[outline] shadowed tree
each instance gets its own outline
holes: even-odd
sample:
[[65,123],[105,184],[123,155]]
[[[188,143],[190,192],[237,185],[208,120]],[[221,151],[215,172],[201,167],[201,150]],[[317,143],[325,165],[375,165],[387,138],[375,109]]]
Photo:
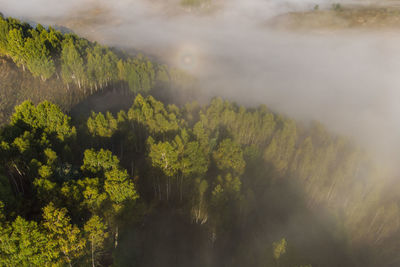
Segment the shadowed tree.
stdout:
[[85,223],[84,228],[85,232],[87,236],[87,239],[90,245],[91,251],[91,255],[92,267],[94,267],[98,264],[96,258],[96,254],[103,248],[105,239],[108,237],[107,228],[100,217],[94,215]]

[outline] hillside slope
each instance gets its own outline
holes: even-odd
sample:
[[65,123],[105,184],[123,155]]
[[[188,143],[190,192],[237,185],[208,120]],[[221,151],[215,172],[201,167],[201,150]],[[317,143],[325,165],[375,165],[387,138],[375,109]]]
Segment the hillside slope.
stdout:
[[58,104],[65,112],[84,98],[84,94],[75,86],[73,85],[68,89],[62,81],[55,77],[46,81],[43,81],[38,78],[33,77],[29,71],[23,71],[14,64],[9,58],[1,57],[0,60],[0,124],[5,123],[13,112],[15,106],[26,100],[30,100],[35,103],[38,103],[44,100],[48,100]]
[[400,8],[396,7],[362,6],[342,6],[339,4],[334,4],[331,9],[319,9],[317,5],[314,10],[299,12],[292,12],[278,16],[268,21],[267,25],[280,29],[297,30],[341,30],[356,29],[381,30],[398,29],[400,25]]

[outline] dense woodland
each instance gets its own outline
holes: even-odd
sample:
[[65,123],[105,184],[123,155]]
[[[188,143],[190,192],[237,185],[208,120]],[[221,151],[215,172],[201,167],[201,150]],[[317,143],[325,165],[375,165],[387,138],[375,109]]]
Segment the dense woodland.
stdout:
[[50,100],[58,105],[66,112],[88,96],[106,90],[118,90],[127,94],[135,94],[139,92],[146,94],[159,88],[167,89],[172,88],[190,87],[194,79],[179,69],[171,68],[164,64],[153,62],[142,55],[131,56],[123,52],[111,49],[79,37],[72,33],[63,33],[51,27],[44,28],[40,23],[34,28],[29,24],[13,18],[5,18],[0,14],[0,124],[5,122],[13,111],[13,107],[27,99],[31,99],[35,104],[45,100]]
[[248,109],[217,97],[205,106],[192,102],[180,106],[161,102],[149,94],[156,87],[171,86],[172,71],[166,66],[153,63],[141,56],[129,57],[71,34],[63,34],[51,28],[36,27],[9,18],[0,20],[0,47],[5,60],[12,60],[20,73],[28,72],[43,84],[54,83],[63,85],[60,90],[79,92],[77,103],[97,91],[120,87],[137,95],[130,107],[117,112],[92,112],[71,117],[57,105],[47,101],[36,103],[25,101],[16,106],[13,113],[0,131],[0,266],[304,266],[399,266],[399,197],[393,185],[381,182],[390,175],[349,139],[329,133],[320,123],[300,124],[263,106]]

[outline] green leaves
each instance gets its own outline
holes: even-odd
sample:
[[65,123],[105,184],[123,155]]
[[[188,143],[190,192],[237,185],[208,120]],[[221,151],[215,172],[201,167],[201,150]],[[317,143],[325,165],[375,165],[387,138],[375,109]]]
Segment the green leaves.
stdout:
[[[135,93],[141,93],[148,94],[155,86],[157,82],[169,86],[170,82],[175,79],[175,72],[167,67],[155,64],[140,54],[134,57],[117,56],[113,49],[94,43],[70,33],[64,34],[50,27],[44,27],[38,24],[35,28],[28,24],[15,19],[0,17],[0,54],[9,56],[18,67],[28,68],[33,77],[40,77],[43,82],[53,77],[61,78],[69,93],[72,88],[72,95],[78,94],[78,99],[87,93],[89,88],[91,93],[107,88],[111,85],[128,89]],[[69,95],[67,92],[61,95]]]
[[128,60],[124,62],[119,60],[118,65],[118,77],[122,80],[127,82],[130,90],[135,94],[142,93],[146,94],[154,87],[155,83],[155,70],[152,63],[148,60],[146,60],[143,56],[139,55],[137,57]]
[[271,141],[267,147],[264,152],[264,157],[265,161],[273,163],[273,164],[276,169],[280,174],[284,174],[288,168],[293,156],[297,139],[297,128],[295,122],[287,119],[281,118],[280,122],[281,124],[280,128],[276,131]]
[[155,143],[151,136],[148,141],[149,149],[149,156],[154,167],[159,168],[168,176],[175,176],[179,170],[184,176],[195,174],[203,175],[208,169],[208,160],[207,156],[201,148],[199,143],[196,141],[189,141],[189,137],[186,130],[182,129],[181,135],[177,135],[172,142],[161,142]]
[[149,142],[149,156],[154,167],[159,168],[168,176],[174,176],[178,169],[178,154],[173,145],[168,142],[160,142],[156,144],[150,139]]
[[47,101],[41,103],[35,107],[32,102],[28,101],[24,101],[21,105],[15,107],[15,111],[11,118],[11,125],[19,126],[26,129],[26,125],[30,129],[41,129],[45,132],[49,134],[54,134],[61,142],[68,138],[75,136],[76,132],[75,128],[70,125],[70,118],[61,111],[59,107]]
[[48,249],[48,239],[44,232],[40,230],[36,222],[29,222],[18,216],[11,225],[0,225],[0,265],[5,266],[45,266],[52,258],[52,253]]
[[39,75],[42,79],[44,81],[51,77],[55,71],[55,66],[52,58],[51,57],[50,52],[46,46],[44,41],[40,38],[39,33],[35,30],[31,30],[31,37],[28,37],[25,42],[25,48],[24,46],[25,54],[26,64],[28,68],[35,77]]
[[96,215],[94,215],[85,223],[84,228],[85,234],[87,235],[87,239],[91,247],[92,261],[92,265],[96,265],[95,259],[95,255],[97,251],[103,248],[104,242],[107,237],[108,237],[107,226],[105,225],[100,217]]
[[127,200],[134,200],[138,198],[135,188],[132,181],[129,177],[126,170],[114,169],[105,173],[105,177],[106,179],[104,185],[105,190],[108,194],[112,202],[117,203],[115,204],[120,204]]
[[282,240],[273,243],[273,255],[275,260],[278,261],[281,257],[282,256],[286,253],[287,243],[286,239],[284,238],[280,239]]
[[68,38],[62,43],[61,60],[61,75],[65,83],[75,83],[80,87],[84,80],[85,76],[85,68],[83,58],[79,52],[72,38]]
[[65,262],[70,264],[73,260],[81,255],[85,246],[86,241],[82,238],[82,234],[78,227],[70,223],[70,219],[67,215],[67,210],[64,208],[58,209],[51,203],[43,209],[43,218],[44,220],[43,225],[48,232],[49,236],[49,241],[48,245],[52,247],[55,255],[60,256],[65,259],[60,262]]
[[89,131],[92,136],[107,137],[111,137],[113,134],[117,129],[117,121],[112,115],[110,112],[107,112],[105,117],[102,113],[95,114],[93,111],[87,122],[87,126]]
[[161,102],[156,100],[151,96],[144,98],[140,95],[135,98],[133,106],[129,109],[128,114],[129,119],[145,126],[151,134],[164,135],[169,132],[177,131],[179,127],[177,115],[174,111],[169,112]]
[[101,88],[108,83],[117,80],[118,72],[117,68],[117,64],[118,58],[113,52],[106,48],[99,45],[95,45],[94,48],[90,47],[86,49],[87,57],[87,63],[86,68],[87,76],[89,83],[97,88],[98,85]]
[[25,46],[25,41],[23,35],[22,28],[17,28],[19,29],[11,29],[8,34],[8,44],[7,49],[8,47],[8,52],[13,60],[17,65],[18,66],[24,65],[26,61]]
[[132,201],[137,200],[138,196],[133,183],[126,171],[119,167],[119,161],[115,155],[114,157],[110,151],[101,149],[100,151],[97,151],[93,150],[86,150],[84,154],[84,162],[81,168],[84,171],[92,173],[92,174],[100,177],[101,184],[104,183],[104,190],[113,204],[121,204],[126,201]]
[[83,165],[81,166],[81,170],[90,172],[94,174],[97,174],[102,171],[106,172],[113,169],[118,167],[119,161],[117,157],[113,155],[111,151],[107,150],[101,149],[97,151],[93,149],[89,149],[91,150],[86,150],[84,153]]
[[215,161],[217,166],[220,170],[231,171],[240,176],[244,171],[245,166],[245,162],[243,156],[243,152],[238,144],[237,144],[230,139],[224,139],[219,145],[217,150],[213,153],[213,157]]
[[9,27],[8,23],[4,18],[0,18],[0,53],[3,54],[7,54],[8,48],[8,39]]

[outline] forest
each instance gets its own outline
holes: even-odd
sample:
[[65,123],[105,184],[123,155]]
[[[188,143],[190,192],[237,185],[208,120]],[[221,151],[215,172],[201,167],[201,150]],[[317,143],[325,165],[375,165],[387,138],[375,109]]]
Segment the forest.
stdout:
[[[205,104],[189,101],[185,104],[159,100],[160,89],[186,86],[192,79],[183,72],[155,62],[141,55],[133,56],[39,24],[35,27],[12,18],[1,17],[0,22],[0,52],[6,64],[13,66],[20,76],[46,87],[49,94],[59,94],[58,98],[48,98],[46,94],[33,100],[1,88],[0,110],[4,116],[0,134],[0,266],[294,266],[298,267],[323,266],[399,266],[400,260],[398,253],[400,230],[399,196],[392,184],[380,182],[392,175],[350,138],[332,133],[319,122],[305,123],[296,121],[265,106],[245,107],[218,97]],[[92,112],[76,115],[70,108],[100,92],[119,89],[133,96],[130,106],[117,111]],[[49,85],[56,85],[53,93]]]
[[190,87],[194,79],[181,70],[169,67],[165,64],[153,62],[139,53],[135,56],[91,42],[72,33],[63,33],[51,27],[44,28],[40,23],[33,27],[29,24],[13,18],[4,18],[0,13],[0,58],[1,62],[0,119],[0,124],[6,122],[13,111],[14,106],[21,103],[28,98],[37,103],[46,100],[50,100],[59,105],[65,112],[89,96],[107,89],[118,90],[127,94],[147,93],[161,87],[164,91],[169,88]]

